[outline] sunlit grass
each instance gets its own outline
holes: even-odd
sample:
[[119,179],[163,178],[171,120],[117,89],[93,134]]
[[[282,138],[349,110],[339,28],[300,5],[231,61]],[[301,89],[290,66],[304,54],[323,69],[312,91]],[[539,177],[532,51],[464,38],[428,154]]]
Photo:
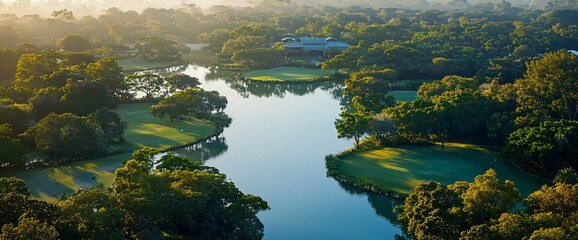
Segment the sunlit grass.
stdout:
[[282,68],[266,69],[249,71],[242,74],[244,77],[259,81],[309,81],[313,80],[318,77],[325,75],[331,75],[335,74],[335,69],[312,69],[302,68],[284,67],[280,67]]
[[[168,147],[184,145],[213,134],[216,130],[215,124],[207,120],[193,119],[182,122],[171,122],[166,119],[160,119],[150,115],[149,110],[151,104],[145,103],[119,105],[115,111],[128,123],[124,136],[127,142],[113,145],[112,148],[123,153],[86,161],[78,162],[55,168],[41,168],[11,173],[6,175],[20,178],[25,180],[33,196],[46,200],[53,200],[62,193],[70,193],[79,189],[89,188],[99,183],[109,186],[114,177],[114,171],[122,165],[124,161],[130,158],[132,151],[145,146],[163,149]],[[92,180],[93,175],[97,180]]]
[[472,181],[475,177],[491,168],[496,170],[499,178],[503,180],[508,179],[514,181],[524,197],[538,189],[548,181],[533,177],[524,173],[512,164],[500,158],[499,154],[481,146],[459,143],[447,143],[445,149],[438,146],[406,146],[395,148],[384,148],[351,154],[339,160],[337,164],[337,170],[341,173],[352,178],[375,184],[383,188],[403,193],[410,193],[410,190],[420,184],[431,180],[449,184],[459,180]]

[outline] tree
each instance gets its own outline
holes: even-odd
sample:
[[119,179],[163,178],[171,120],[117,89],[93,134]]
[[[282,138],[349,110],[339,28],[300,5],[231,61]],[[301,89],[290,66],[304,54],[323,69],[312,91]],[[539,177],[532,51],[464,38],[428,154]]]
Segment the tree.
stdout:
[[387,94],[387,92],[389,85],[396,81],[396,76],[395,71],[391,69],[373,70],[363,69],[359,71],[351,73],[349,78],[345,82],[345,89],[344,94],[349,97],[351,97],[354,105],[358,110],[376,113],[380,112],[382,109],[393,106],[394,102],[393,97]]
[[[0,170],[6,170],[21,169],[25,167],[25,163],[23,157],[23,155],[27,152],[25,148],[18,139],[13,139],[11,136],[11,130],[8,124],[0,124]],[[4,189],[4,187],[1,188]]]
[[555,176],[553,182],[557,184],[569,184],[573,185],[578,183],[578,174],[574,169],[570,168],[564,168],[560,170],[559,170],[557,174]]
[[228,29],[215,29],[210,32],[203,33],[199,34],[198,38],[197,38],[199,42],[209,44],[212,49],[222,49],[224,43],[228,41],[231,37],[229,33],[232,32]]
[[227,99],[215,91],[205,91],[200,88],[191,88],[178,92],[161,100],[158,104],[151,106],[151,114],[160,118],[168,117],[172,121],[177,121],[181,119],[185,116],[192,116],[198,118],[211,120],[216,117],[218,117],[217,113],[221,113],[227,105]]
[[180,60],[182,54],[188,51],[186,47],[178,44],[174,41],[165,39],[161,37],[155,36],[141,36],[136,42],[134,46],[137,51],[137,55],[142,58],[148,60]]
[[354,139],[356,148],[360,148],[360,138],[368,132],[368,125],[371,120],[371,116],[366,113],[362,112],[357,112],[351,113],[347,112],[343,112],[339,114],[341,118],[335,121],[335,126],[338,134],[338,138]]
[[78,82],[69,81],[62,90],[64,94],[60,99],[60,103],[65,111],[84,116],[88,115],[101,108],[112,108],[116,107],[116,102],[113,95],[106,86],[102,82],[86,80],[88,81],[76,81]]
[[0,194],[4,195],[7,194],[11,193],[18,194],[25,196],[30,196],[30,191],[23,180],[13,177],[0,177]]
[[119,117],[119,115],[107,108],[103,108],[97,110],[89,115],[87,118],[87,122],[96,125],[102,131],[107,142],[120,141],[121,143],[123,139],[122,136],[127,127],[127,122]]
[[192,77],[186,74],[180,73],[182,74],[172,74],[165,78],[166,84],[168,84],[170,93],[173,93],[195,87],[198,87],[200,84],[199,80],[195,77]]
[[514,131],[507,139],[503,151],[503,155],[510,159],[527,172],[544,177],[553,178],[557,171],[565,167],[578,168],[578,153],[575,145],[578,141],[578,121],[559,120],[554,122],[550,121],[542,122],[539,126],[533,127],[528,126]]
[[93,126],[80,117],[69,113],[59,115],[52,113],[39,121],[34,127],[27,131],[27,134],[31,135],[34,139],[35,144],[38,149],[43,151],[51,157],[52,163],[58,163],[62,161],[66,162],[99,157],[103,155],[106,147],[106,142],[102,133],[97,132]]
[[54,11],[53,11],[51,15],[56,19],[58,20],[65,21],[70,21],[74,20],[74,16],[73,12],[67,9],[60,9],[62,10]]
[[527,69],[523,79],[516,81],[517,93],[517,97],[516,101],[518,105],[516,111],[521,115],[516,119],[516,123],[523,126],[528,125],[536,125],[539,121],[563,119],[574,120],[578,118],[578,57],[573,54],[561,51],[545,54],[541,59],[532,61],[527,64]]
[[474,225],[486,223],[491,219],[496,219],[503,213],[514,207],[517,202],[519,202],[521,197],[519,192],[512,181],[507,180],[503,182],[498,179],[495,170],[491,169],[482,174],[475,177],[474,183],[470,183],[466,191],[461,194],[461,198],[463,199],[463,210],[469,217],[467,218],[471,221],[470,225]]
[[381,113],[377,114],[372,116],[372,117],[368,124],[369,129],[368,134],[376,137],[376,138],[380,144],[384,144],[386,142],[386,138],[395,134],[397,130],[395,127],[395,124],[391,116],[386,113]]
[[[405,200],[403,206],[398,207],[394,210],[399,212],[398,219],[409,234],[417,239],[456,239],[461,235],[463,239],[475,239],[491,237],[496,238],[494,234],[500,233],[499,227],[494,226],[495,220],[504,218],[519,199],[520,195],[513,182],[507,180],[504,182],[497,180],[495,170],[491,169],[476,177],[473,183],[458,181],[451,185],[447,186],[437,182],[429,182],[418,185]],[[503,239],[523,239],[507,237]]]
[[129,238],[124,231],[128,227],[127,220],[128,215],[126,211],[120,208],[120,204],[114,195],[104,192],[97,188],[92,188],[88,190],[80,191],[57,204],[62,211],[61,215],[66,216],[66,223],[75,226],[80,237],[84,239],[125,239]]
[[29,105],[19,104],[12,104],[10,105],[0,105],[0,124],[9,124],[12,131],[11,134],[15,136],[23,132],[30,127],[31,111]]
[[127,81],[127,85],[130,91],[135,92],[140,92],[144,93],[144,100],[152,100],[164,97],[167,93],[165,92],[163,87],[164,83],[164,79],[160,75],[151,73],[146,73],[144,74],[134,74],[127,76],[126,81]]
[[125,83],[125,77],[122,73],[122,69],[118,63],[118,59],[106,57],[99,60],[93,63],[88,64],[85,71],[87,78],[104,83],[117,99],[121,96],[121,90]]
[[60,39],[56,42],[56,46],[61,50],[75,52],[81,52],[89,50],[91,47],[91,43],[85,38],[81,35],[77,34],[70,34],[65,36],[65,37]]
[[276,66],[284,62],[283,51],[277,49],[267,48],[253,48],[249,49],[241,49],[232,54],[231,60],[235,63],[242,67],[255,69],[256,68],[271,68]]
[[418,239],[449,239],[456,238],[460,231],[460,219],[457,219],[451,209],[461,207],[462,203],[459,195],[441,183],[431,181],[419,185],[413,189],[411,194],[406,198],[402,207],[398,207],[395,211],[399,212],[398,219],[402,224],[404,229],[412,236]]
[[17,227],[12,224],[7,224],[2,227],[2,233],[0,234],[0,238],[4,239],[25,240],[55,240],[59,239],[59,234],[55,227],[45,222],[41,222],[33,218],[29,218],[24,215],[20,218]]

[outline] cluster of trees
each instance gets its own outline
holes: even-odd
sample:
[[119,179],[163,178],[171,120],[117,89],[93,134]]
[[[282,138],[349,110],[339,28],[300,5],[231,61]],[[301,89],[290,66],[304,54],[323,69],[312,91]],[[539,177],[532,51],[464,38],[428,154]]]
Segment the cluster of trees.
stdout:
[[223,111],[226,107],[228,102],[226,98],[222,96],[216,91],[204,91],[203,89],[195,87],[196,88],[190,88],[176,93],[163,99],[156,104],[151,106],[151,114],[161,118],[167,117],[172,121],[180,120],[187,116],[203,119],[213,120],[219,127],[225,127],[230,124],[231,120]]
[[155,161],[153,156],[157,154],[156,150],[146,148],[134,152],[131,159],[126,162],[123,167],[116,170],[112,186],[108,189],[93,188],[79,191],[69,196],[63,195],[57,203],[46,202],[33,198],[23,181],[15,178],[0,178],[0,238],[5,239],[163,239],[167,238],[182,239],[190,238],[211,239],[261,239],[263,235],[263,225],[255,214],[269,209],[268,204],[259,197],[243,193],[215,169],[176,155],[168,154]]
[[518,190],[513,182],[507,180],[503,182],[498,179],[494,170],[490,169],[485,173],[476,177],[472,183],[459,181],[447,186],[437,182],[430,182],[418,185],[406,199],[403,206],[396,208],[398,219],[408,234],[418,239],[574,239],[578,234],[578,226],[576,222],[578,215],[578,203],[575,199],[578,195],[578,185],[576,181],[577,173],[571,169],[564,169],[557,176],[557,180],[553,186],[544,186],[527,197],[523,202],[525,210],[517,212],[512,211],[521,198]]
[[[16,64],[12,80],[0,87],[0,139],[7,144],[0,151],[0,169],[5,170],[25,167],[23,146],[40,150],[45,155],[40,162],[56,164],[102,156],[111,143],[123,141],[122,135],[127,123],[111,110],[120,102],[133,101],[139,96],[141,100],[159,102],[150,109],[154,115],[160,117],[169,117],[171,121],[180,120],[187,116],[212,120],[222,127],[229,126],[230,118],[222,112],[228,101],[216,92],[206,92],[198,87],[200,83],[198,79],[184,74],[174,74],[166,76],[147,72],[124,76],[116,58],[107,57],[96,60],[95,56],[88,52],[75,52],[45,50],[35,53],[21,53]],[[14,48],[15,55],[19,54]]]
[[[578,73],[578,56],[562,50],[557,52],[547,53],[542,57],[528,62],[524,77],[517,80],[512,84],[499,84],[498,80],[482,85],[474,78],[455,76],[446,76],[442,80],[425,83],[419,88],[417,99],[410,103],[402,102],[395,104],[387,94],[388,84],[396,78],[382,75],[365,76],[377,70],[362,70],[353,72],[345,83],[345,95],[351,99],[353,108],[346,108],[336,122],[338,136],[355,139],[358,145],[360,138],[368,135],[380,145],[401,142],[439,141],[443,145],[446,140],[476,142],[503,147],[503,155],[528,172],[540,176],[552,179],[557,171],[565,167],[578,168],[577,154],[578,124],[576,113],[578,106]],[[393,70],[386,70],[391,75],[395,74]]]
[[16,54],[12,61],[18,57],[8,78],[14,80],[8,81],[0,87],[0,125],[3,130],[0,133],[0,139],[7,144],[0,151],[0,169],[7,170],[27,167],[23,155],[33,149],[38,149],[44,155],[35,157],[38,163],[50,163],[54,164],[96,157],[103,155],[107,146],[113,142],[123,141],[122,135],[126,127],[126,122],[119,118],[117,114],[111,111],[126,92],[124,76],[115,58],[102,58],[97,61],[91,53],[47,50],[39,51],[28,45],[9,50]]

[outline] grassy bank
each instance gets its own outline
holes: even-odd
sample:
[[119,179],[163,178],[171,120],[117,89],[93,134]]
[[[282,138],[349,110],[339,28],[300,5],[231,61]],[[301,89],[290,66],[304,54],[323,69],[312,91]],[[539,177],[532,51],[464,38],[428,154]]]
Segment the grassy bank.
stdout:
[[[18,177],[25,180],[33,196],[46,200],[50,200],[64,192],[69,193],[81,188],[85,189],[102,182],[107,187],[113,178],[115,169],[122,166],[123,161],[129,159],[133,151],[141,147],[147,146],[162,149],[185,145],[212,135],[218,130],[211,121],[193,119],[189,121],[174,123],[166,119],[159,119],[149,114],[150,103],[131,104],[119,105],[116,111],[128,124],[124,136],[127,142],[111,146],[111,151],[119,153],[109,156],[87,161],[78,162],[55,168],[41,168],[24,171],[14,172],[6,175]],[[91,180],[91,176],[96,176],[96,180]]]
[[284,67],[279,68],[267,69],[248,71],[242,74],[241,77],[252,80],[259,81],[277,81],[275,82],[284,81],[313,81],[325,75],[330,76],[335,74],[335,69],[310,69],[304,68]]
[[436,181],[446,184],[450,184],[456,181],[472,181],[475,177],[491,168],[495,169],[500,179],[508,179],[514,181],[524,197],[538,189],[547,182],[524,173],[509,162],[504,160],[496,153],[488,149],[475,145],[455,143],[447,143],[445,148],[429,145],[423,145],[417,146],[413,145],[393,148],[386,148],[356,152],[328,160],[328,172],[338,180],[379,192],[408,194],[416,185],[429,181]]

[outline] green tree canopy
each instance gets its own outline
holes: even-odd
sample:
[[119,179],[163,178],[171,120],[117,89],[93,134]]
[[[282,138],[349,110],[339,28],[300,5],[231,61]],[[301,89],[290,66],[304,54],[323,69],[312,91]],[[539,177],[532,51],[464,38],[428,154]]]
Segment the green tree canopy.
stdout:
[[516,120],[518,125],[535,125],[541,121],[563,119],[574,120],[578,119],[578,58],[576,55],[562,51],[547,53],[541,58],[528,63],[526,72],[523,79],[516,81],[517,95],[517,101],[518,106],[516,110],[520,115]]
[[38,149],[48,154],[52,163],[56,163],[86,159],[98,157],[103,155],[106,147],[106,142],[103,134],[97,131],[94,126],[86,122],[86,120],[71,113],[67,113],[59,115],[51,113],[40,121],[33,127],[26,132],[34,138],[35,145]]

